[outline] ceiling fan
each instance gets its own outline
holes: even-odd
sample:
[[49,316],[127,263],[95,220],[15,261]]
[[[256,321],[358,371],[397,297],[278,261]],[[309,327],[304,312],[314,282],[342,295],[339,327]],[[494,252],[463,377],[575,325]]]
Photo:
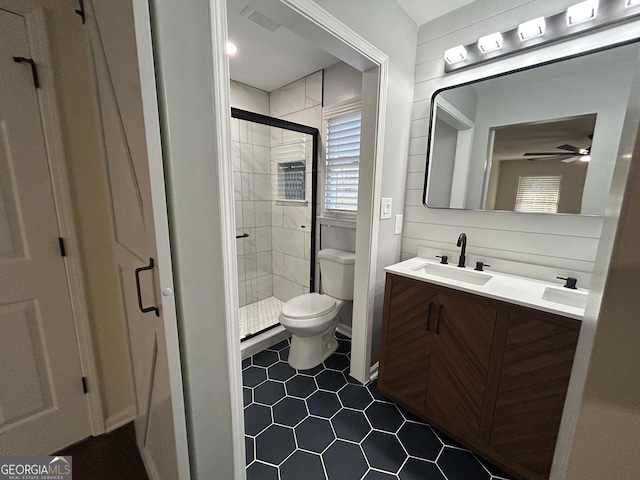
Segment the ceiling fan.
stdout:
[[[564,152],[528,152],[523,155],[526,157],[538,157],[536,158],[529,158],[528,161],[547,160],[560,160],[564,163],[570,163],[579,160],[584,162],[588,162],[592,159],[590,155],[591,149],[591,145],[587,148],[580,148],[572,145],[564,144],[555,148],[566,151]],[[589,139],[593,139],[593,135],[589,135]]]

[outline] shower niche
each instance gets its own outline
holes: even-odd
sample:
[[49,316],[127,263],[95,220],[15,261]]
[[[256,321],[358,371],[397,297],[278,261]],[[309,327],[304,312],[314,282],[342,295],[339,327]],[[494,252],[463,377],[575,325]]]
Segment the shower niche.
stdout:
[[231,130],[234,188],[239,306],[239,331],[241,340],[245,340],[278,325],[278,317],[283,303],[296,296],[314,291],[315,261],[316,178],[318,155],[318,129],[238,109],[232,108]]

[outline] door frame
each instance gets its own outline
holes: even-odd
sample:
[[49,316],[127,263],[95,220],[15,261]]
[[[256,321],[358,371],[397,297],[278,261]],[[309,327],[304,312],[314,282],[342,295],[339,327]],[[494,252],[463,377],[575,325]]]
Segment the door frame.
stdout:
[[36,92],[42,118],[42,123],[54,197],[55,208],[60,236],[64,238],[66,255],[63,259],[65,267],[83,375],[88,379],[88,393],[86,394],[92,435],[96,436],[105,432],[105,424],[94,345],[88,311],[81,255],[76,228],[70,190],[69,177],[65,158],[55,86],[52,61],[49,48],[45,17],[43,9],[30,0],[0,0],[0,7],[24,17],[33,60],[39,67],[38,72],[40,87]]
[[[164,155],[149,155],[150,171],[159,174],[151,183],[152,191],[164,189],[163,170],[166,177],[168,203],[153,207],[170,210],[171,245],[159,237],[158,246],[167,249],[173,259],[181,349],[169,358],[170,364],[179,365],[181,355],[187,400],[189,449],[193,477],[205,479],[214,474],[245,478],[244,429],[240,349],[237,325],[238,303],[230,131],[229,78],[228,63],[224,48],[227,37],[225,0],[193,0],[188,7],[155,1],[134,1],[135,29],[149,33],[138,37],[138,53],[141,71],[142,90],[158,96],[161,135],[147,139],[149,148]],[[260,8],[267,4],[287,19],[286,26],[294,22],[297,31],[309,32],[326,43],[328,51],[366,73],[368,90],[377,94],[377,102],[370,102],[371,121],[376,125],[366,153],[372,161],[367,167],[368,183],[362,188],[357,243],[355,304],[360,308],[353,335],[357,350],[353,352],[352,375],[365,383],[371,379],[371,350],[379,224],[378,213],[381,194],[384,131],[389,63],[389,57],[310,0],[261,0]],[[145,107],[145,119],[157,119],[158,111],[152,112]],[[227,385],[230,391],[220,392],[220,385]],[[216,417],[212,416],[211,406],[216,406]]]

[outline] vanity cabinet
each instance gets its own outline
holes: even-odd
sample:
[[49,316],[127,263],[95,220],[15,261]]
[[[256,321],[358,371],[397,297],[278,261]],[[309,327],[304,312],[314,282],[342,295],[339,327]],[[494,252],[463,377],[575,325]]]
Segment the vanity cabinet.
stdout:
[[494,449],[534,474],[530,478],[548,478],[553,457],[580,328],[580,321],[511,306],[505,306],[504,321],[508,324],[504,346],[491,427],[489,445]]
[[478,436],[482,410],[497,311],[494,306],[483,304],[481,297],[465,296],[453,296],[439,292],[433,301],[431,333],[434,339],[431,357],[424,410],[425,414],[447,430],[460,432],[466,436]]
[[387,274],[381,343],[378,385],[381,391],[408,409],[510,473],[521,479],[546,479],[549,475],[581,322],[392,274]]
[[387,327],[384,332],[383,345],[387,352],[384,373],[384,385],[388,392],[392,392],[395,399],[408,408],[419,414],[425,414],[425,402],[434,338],[432,326],[428,320],[437,294],[431,290],[425,288],[418,282],[407,281],[399,276],[391,288],[393,294],[385,299],[385,315]]
[[433,288],[424,283],[398,276],[394,278],[385,315],[388,319],[385,340],[385,368],[380,371],[380,382],[401,403],[415,412],[437,420],[438,425],[475,436],[479,431],[484,393],[497,311],[481,299],[456,297],[446,294],[443,289]]

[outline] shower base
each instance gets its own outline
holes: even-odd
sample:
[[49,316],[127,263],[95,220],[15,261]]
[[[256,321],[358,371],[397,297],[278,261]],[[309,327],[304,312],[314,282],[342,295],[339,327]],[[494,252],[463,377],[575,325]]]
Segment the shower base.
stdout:
[[279,316],[284,302],[272,296],[254,303],[239,308],[239,332],[241,341],[251,337],[275,326],[279,325]]

